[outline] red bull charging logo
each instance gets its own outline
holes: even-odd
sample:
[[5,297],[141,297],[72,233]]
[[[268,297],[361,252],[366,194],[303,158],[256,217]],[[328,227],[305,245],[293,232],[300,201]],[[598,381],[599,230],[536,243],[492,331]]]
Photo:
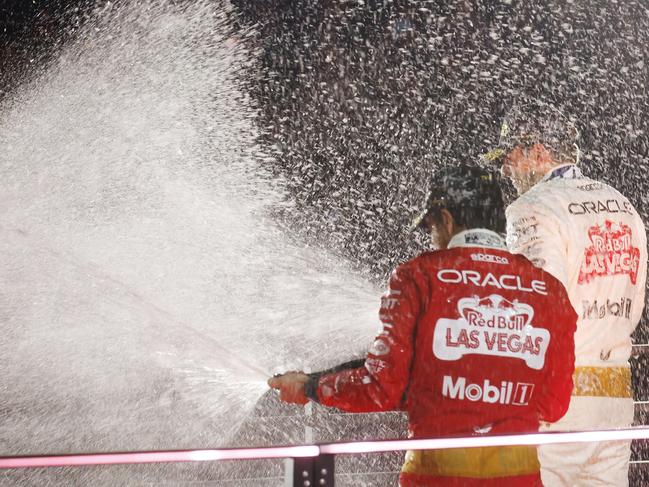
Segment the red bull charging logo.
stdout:
[[632,245],[632,231],[630,227],[622,223],[618,224],[607,220],[604,225],[595,225],[589,229],[588,234],[591,244],[586,248],[578,279],[579,284],[587,283],[600,276],[628,275],[632,283],[636,284],[640,259],[640,250]]

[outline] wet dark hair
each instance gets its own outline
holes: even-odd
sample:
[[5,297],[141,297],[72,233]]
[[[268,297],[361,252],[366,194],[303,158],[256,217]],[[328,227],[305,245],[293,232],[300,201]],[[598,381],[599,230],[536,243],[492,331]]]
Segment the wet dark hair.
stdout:
[[501,129],[500,145],[505,152],[510,152],[516,145],[529,146],[535,143],[540,143],[550,150],[559,161],[569,163],[577,163],[579,159],[579,150],[577,144],[579,134],[575,125],[558,107],[540,100],[521,100],[511,108],[505,117]]
[[570,119],[557,107],[541,100],[520,98],[506,114],[502,123],[498,147],[491,150],[480,157],[479,163],[484,167],[496,170],[502,166],[505,156],[517,146],[530,147],[537,143],[541,144],[551,153],[556,162],[578,164],[580,159],[580,150],[578,145],[579,133],[574,122]]
[[426,218],[432,218],[438,224],[441,219],[441,210],[446,209],[453,217],[456,224],[467,229],[478,228],[485,228],[504,234],[506,225],[504,205],[499,174],[476,166],[461,165],[442,168],[434,173],[431,179],[429,192],[427,196],[425,207],[419,216],[418,227],[424,226]]

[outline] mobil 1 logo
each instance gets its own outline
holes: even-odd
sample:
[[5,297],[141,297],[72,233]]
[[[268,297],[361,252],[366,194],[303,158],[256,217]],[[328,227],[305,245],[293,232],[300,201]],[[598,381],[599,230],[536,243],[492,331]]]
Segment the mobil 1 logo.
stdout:
[[494,404],[522,406],[528,405],[534,389],[534,384],[528,383],[506,381],[502,381],[498,384],[492,384],[489,379],[485,379],[482,383],[469,383],[465,377],[459,377],[455,380],[452,376],[445,375],[443,379],[442,388],[442,395],[447,398],[456,400]]

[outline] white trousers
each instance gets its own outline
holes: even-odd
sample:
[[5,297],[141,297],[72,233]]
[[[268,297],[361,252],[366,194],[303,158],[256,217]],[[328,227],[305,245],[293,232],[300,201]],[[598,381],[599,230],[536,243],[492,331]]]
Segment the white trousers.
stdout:
[[[614,442],[578,443],[543,445],[539,446],[539,456],[542,480],[545,487],[593,487],[597,486],[620,487],[628,487],[628,471],[631,443],[627,441],[618,441]],[[540,428],[544,431],[566,431],[621,428],[632,426],[634,414],[633,399],[600,397],[572,396],[569,410],[559,422]]]

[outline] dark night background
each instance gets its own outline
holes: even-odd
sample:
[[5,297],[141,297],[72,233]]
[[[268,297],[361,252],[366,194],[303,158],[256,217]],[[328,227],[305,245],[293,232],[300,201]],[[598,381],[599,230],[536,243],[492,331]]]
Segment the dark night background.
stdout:
[[[573,119],[581,133],[582,169],[589,175],[613,185],[627,195],[647,222],[649,181],[648,120],[649,114],[647,52],[649,40],[649,7],[643,1],[530,1],[320,0],[233,0],[232,36],[244,27],[255,26],[256,36],[242,40],[261,50],[260,61],[245,80],[259,106],[262,143],[273,152],[272,172],[286,180],[291,207],[278,212],[277,219],[302,239],[330,248],[349,259],[369,277],[380,283],[395,264],[419,251],[426,242],[412,241],[406,230],[426,190],[428,174],[436,168],[461,161],[470,162],[497,142],[501,118],[514,100],[524,94],[552,101]],[[43,68],[59,46],[74,35],[78,25],[86,21],[90,1],[0,1],[0,97]],[[637,398],[648,400],[644,357],[634,359]],[[645,318],[636,336],[638,344],[649,341]],[[639,421],[646,424],[644,409],[639,410]]]
[[[436,166],[471,161],[496,143],[501,119],[508,106],[523,94],[553,101],[576,121],[581,134],[582,166],[587,174],[607,181],[627,194],[643,213],[647,183],[640,168],[647,166],[647,74],[644,45],[649,26],[647,7],[636,1],[614,3],[481,1],[463,2],[384,0],[352,1],[268,0],[262,1],[234,0],[239,15],[233,16],[233,36],[241,26],[254,26],[258,34],[251,42],[262,51],[256,77],[246,79],[260,106],[264,142],[276,152],[274,171],[287,179],[290,194],[298,210],[284,216],[308,238],[336,249],[381,280],[398,261],[418,250],[410,246],[405,230],[425,191],[428,175]],[[26,2],[2,1],[1,87],[7,91],[31,73],[43,68],[57,46],[73,35],[89,6],[103,2],[59,0]]]

